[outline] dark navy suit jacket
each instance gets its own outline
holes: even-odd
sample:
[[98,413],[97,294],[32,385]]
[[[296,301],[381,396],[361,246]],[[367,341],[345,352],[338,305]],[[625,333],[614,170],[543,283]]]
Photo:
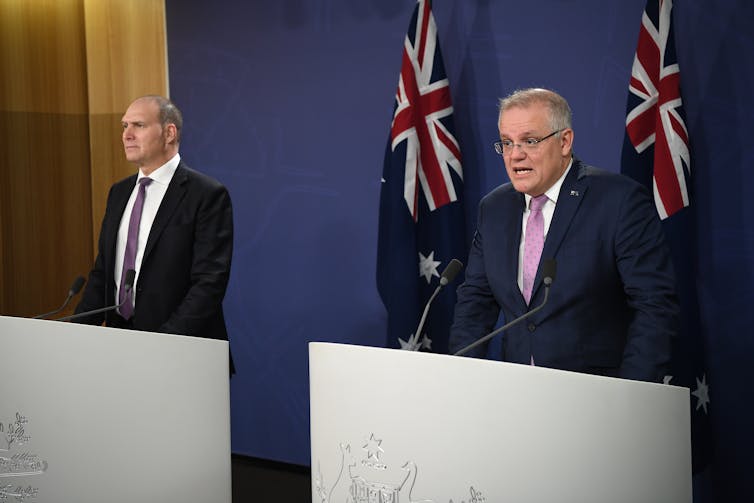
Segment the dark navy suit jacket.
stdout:
[[[575,158],[560,191],[543,250],[542,259],[554,258],[557,263],[557,274],[547,303],[541,311],[503,334],[502,360],[529,365],[532,356],[537,366],[649,381],[661,381],[670,357],[671,338],[677,333],[679,311],[670,256],[653,202],[645,188],[627,177],[588,166]],[[450,351],[454,352],[476,341],[494,328],[501,310],[508,322],[529,310],[517,284],[518,261],[522,219],[525,203],[523,194],[516,192],[511,184],[505,184],[484,197],[479,206],[478,225],[471,248],[464,283],[460,286],[450,338]],[[534,307],[542,302],[544,293],[540,266],[529,306]],[[472,356],[485,356],[486,348],[481,346]]]
[[[161,203],[150,231],[136,285],[136,301],[134,315],[128,324],[114,311],[77,320],[85,323],[100,324],[104,321],[110,326],[123,326],[139,330],[195,336],[227,340],[222,304],[229,278],[233,240],[233,227],[231,201],[226,188],[214,179],[190,169],[181,161],[177,168]],[[122,216],[138,175],[133,175],[111,186],[99,238],[98,255],[76,312],[80,313],[111,305],[115,302],[114,266],[117,234]]]

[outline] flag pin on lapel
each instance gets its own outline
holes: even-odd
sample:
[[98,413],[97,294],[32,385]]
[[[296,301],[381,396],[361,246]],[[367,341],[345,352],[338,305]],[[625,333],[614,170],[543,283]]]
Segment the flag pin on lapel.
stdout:
[[571,190],[570,192],[570,196],[573,196],[578,197],[580,195],[578,190]]

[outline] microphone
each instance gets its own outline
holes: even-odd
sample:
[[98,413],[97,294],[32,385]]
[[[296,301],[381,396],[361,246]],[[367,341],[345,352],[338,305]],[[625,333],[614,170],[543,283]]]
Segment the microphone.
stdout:
[[455,356],[461,356],[477,346],[486,342],[503,331],[508,329],[539,311],[544,307],[548,300],[550,287],[554,280],[556,275],[556,261],[552,259],[543,260],[542,269],[543,282],[545,286],[545,292],[543,301],[540,305],[508,323],[486,335],[480,339],[465,347],[453,354]]
[[73,297],[79,293],[85,282],[84,277],[78,276],[74,281],[69,290],[66,298],[62,305],[59,308],[49,312],[35,316],[31,319],[43,319],[54,314],[56,314],[66,308],[69,303]]
[[[463,267],[463,265],[458,259],[452,259],[441,274],[439,284],[426,304],[417,329],[414,336],[415,341],[419,341],[421,335],[421,331],[425,322],[431,304],[442,288],[454,280]],[[418,344],[415,349],[421,348],[421,344]]]
[[135,278],[135,270],[130,269],[126,271],[124,285],[125,291],[124,300],[117,304],[110,306],[80,313],[78,313],[57,319],[54,321],[67,321],[113,310],[118,309],[124,305],[129,299],[128,293],[132,290]]
[[444,286],[453,281],[463,267],[463,265],[460,261],[456,259],[452,259],[441,274],[439,291],[440,287]]

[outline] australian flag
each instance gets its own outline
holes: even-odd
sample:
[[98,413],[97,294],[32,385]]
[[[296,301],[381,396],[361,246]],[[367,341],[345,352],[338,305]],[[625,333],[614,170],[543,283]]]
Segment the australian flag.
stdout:
[[699,314],[696,282],[697,268],[695,210],[693,204],[691,150],[680,91],[680,70],[676,58],[671,14],[672,0],[648,0],[643,17],[629,87],[625,135],[622,158],[622,172],[646,185],[651,191],[670,246],[676,271],[678,293],[681,306],[681,333],[674,343],[670,372],[664,383],[689,387],[691,395],[691,417],[693,468],[695,474],[709,464],[711,456],[710,415],[711,411],[710,384],[705,370],[703,330]]
[[448,80],[446,76],[430,1],[420,0],[416,5],[404,43],[401,67],[390,133],[385,154],[380,204],[377,275],[378,290],[388,313],[388,347],[447,353],[449,330],[456,298],[454,284],[444,288],[434,301],[421,334],[415,333],[425,305],[436,288],[442,271],[453,258],[464,260],[467,255],[463,201],[463,178],[460,147],[454,133],[451,95]]

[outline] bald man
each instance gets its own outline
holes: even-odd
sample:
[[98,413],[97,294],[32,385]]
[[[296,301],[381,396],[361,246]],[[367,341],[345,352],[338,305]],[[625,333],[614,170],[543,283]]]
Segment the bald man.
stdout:
[[[122,138],[126,159],[137,167],[137,172],[111,187],[99,237],[98,254],[76,314],[120,303],[120,309],[81,318],[80,322],[114,327],[227,340],[222,304],[229,278],[233,240],[232,206],[228,191],[217,181],[191,169],[184,163],[178,151],[182,126],[182,114],[168,98],[150,95],[135,99],[122,117]],[[128,270],[136,271],[132,290],[125,285]]]

